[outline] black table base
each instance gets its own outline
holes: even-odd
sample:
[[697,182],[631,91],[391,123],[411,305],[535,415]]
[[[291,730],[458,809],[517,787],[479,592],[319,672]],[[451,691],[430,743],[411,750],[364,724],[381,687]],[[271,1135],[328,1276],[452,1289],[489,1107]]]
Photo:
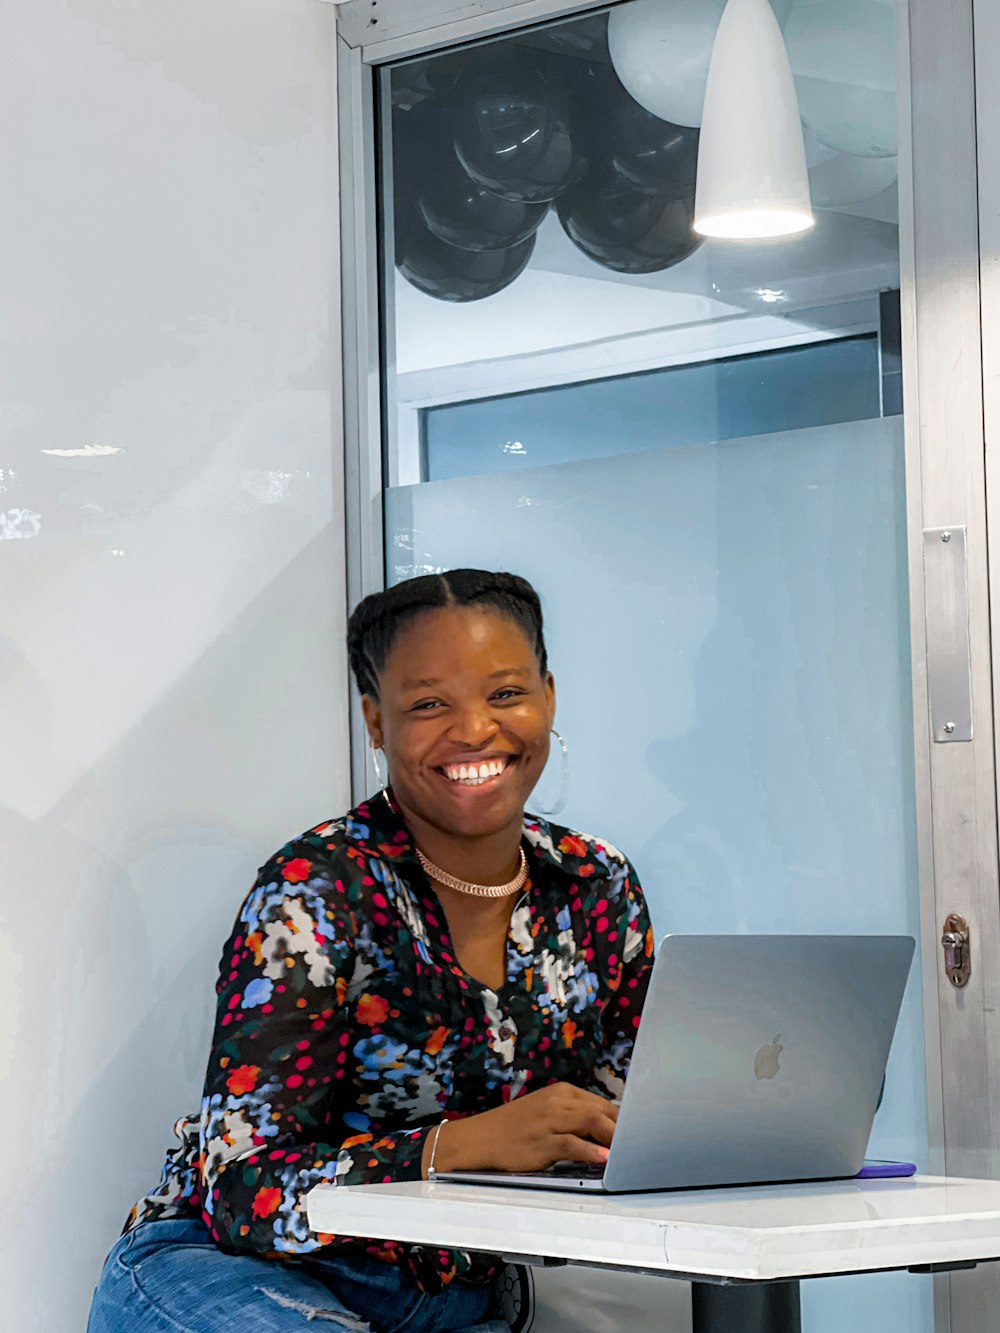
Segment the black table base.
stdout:
[[[519,1254],[504,1253],[504,1261],[523,1274],[523,1281],[511,1278],[513,1303],[503,1312],[515,1333],[529,1327],[533,1316],[532,1286],[527,1269],[561,1267],[569,1263],[592,1268],[670,1278],[690,1282],[692,1292],[692,1333],[801,1333],[800,1284],[798,1280],[749,1280],[733,1279],[635,1266]],[[993,1259],[962,1260],[909,1266],[907,1272],[934,1274],[974,1268],[985,1262],[1000,1262],[999,1258]],[[851,1270],[857,1275],[900,1270],[886,1269]],[[833,1273],[814,1273],[813,1277],[847,1276],[845,1271]]]
[[[798,1280],[752,1281],[732,1281],[722,1278],[699,1280],[698,1275],[674,1272],[669,1276],[692,1283],[692,1333],[801,1333],[800,1285]],[[508,1284],[511,1288],[503,1313],[516,1333],[529,1326],[533,1315],[533,1284],[528,1277],[528,1270],[563,1266],[580,1261],[507,1253],[502,1256],[508,1266]],[[666,1277],[662,1270],[598,1263],[581,1263],[585,1267]]]
[[693,1281],[692,1286],[692,1333],[801,1333],[800,1294],[798,1281],[791,1281],[721,1284]]

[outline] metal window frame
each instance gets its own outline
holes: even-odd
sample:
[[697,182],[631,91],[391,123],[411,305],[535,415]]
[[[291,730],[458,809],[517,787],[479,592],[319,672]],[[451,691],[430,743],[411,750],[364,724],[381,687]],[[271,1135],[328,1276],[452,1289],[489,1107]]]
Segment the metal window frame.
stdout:
[[374,63],[414,56],[431,49],[496,35],[556,19],[612,7],[618,0],[350,0],[338,7],[337,32],[347,45],[361,49],[365,60]]
[[[896,0],[899,81],[901,286],[903,371],[908,403],[905,422],[916,795],[929,1126],[933,1168],[960,1171],[964,1160],[1000,1146],[962,1118],[957,1100],[941,1090],[961,1075],[949,1046],[942,1047],[942,1016],[948,1041],[955,1039],[955,998],[940,990],[939,933],[946,902],[998,903],[997,816],[986,517],[973,0]],[[605,0],[370,0],[352,0],[338,11],[338,73],[340,82],[348,574],[351,603],[384,585],[375,166],[373,69],[383,63],[557,19],[610,7]],[[958,744],[934,744],[929,728],[925,625],[937,608],[925,605],[922,557],[922,528],[961,524],[967,533],[974,740]],[[971,1333],[969,1284],[985,1280],[982,1273],[937,1280],[936,1316],[939,1333]],[[981,971],[994,959],[1000,977],[1000,912],[979,926]],[[368,775],[364,728],[352,707],[354,791],[364,792]],[[948,1132],[952,1123],[956,1134],[981,1133],[963,1156]]]

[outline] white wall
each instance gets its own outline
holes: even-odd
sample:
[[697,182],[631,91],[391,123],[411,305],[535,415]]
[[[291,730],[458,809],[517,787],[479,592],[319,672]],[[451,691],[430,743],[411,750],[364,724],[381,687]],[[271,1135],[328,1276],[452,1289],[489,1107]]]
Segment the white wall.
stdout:
[[[36,0],[8,11],[0,54],[1,191],[0,230],[0,1231],[1,1307],[21,1330],[82,1331],[92,1283],[133,1199],[157,1178],[173,1119],[196,1104],[206,1059],[216,961],[236,909],[261,860],[286,837],[346,806],[348,786],[337,345],[329,346],[335,294],[334,8],[303,0]],[[119,451],[97,456],[52,454],[96,445]]]

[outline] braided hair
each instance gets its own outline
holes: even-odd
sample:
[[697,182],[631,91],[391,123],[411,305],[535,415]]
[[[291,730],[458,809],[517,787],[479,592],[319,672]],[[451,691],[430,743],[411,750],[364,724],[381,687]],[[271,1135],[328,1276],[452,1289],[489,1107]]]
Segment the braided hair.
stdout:
[[506,616],[520,627],[534,649],[542,675],[547,671],[547,656],[543,635],[543,620],[540,599],[530,583],[516,574],[470,569],[457,569],[404,581],[384,591],[367,596],[355,608],[348,621],[347,642],[350,665],[360,693],[379,700],[378,681],[395,640],[403,628],[424,613],[442,608],[471,606],[492,609]]

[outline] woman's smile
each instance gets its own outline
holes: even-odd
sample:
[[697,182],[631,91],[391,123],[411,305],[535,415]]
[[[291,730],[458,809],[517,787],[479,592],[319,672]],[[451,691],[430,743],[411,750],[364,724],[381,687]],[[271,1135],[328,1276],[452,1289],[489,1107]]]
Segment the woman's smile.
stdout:
[[451,786],[467,790],[495,789],[503,784],[504,779],[510,774],[518,759],[516,754],[482,758],[465,759],[446,764],[435,769]]

